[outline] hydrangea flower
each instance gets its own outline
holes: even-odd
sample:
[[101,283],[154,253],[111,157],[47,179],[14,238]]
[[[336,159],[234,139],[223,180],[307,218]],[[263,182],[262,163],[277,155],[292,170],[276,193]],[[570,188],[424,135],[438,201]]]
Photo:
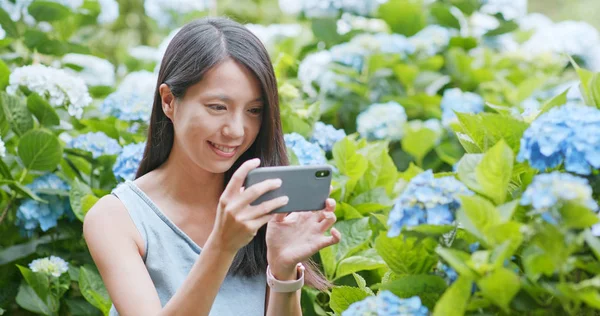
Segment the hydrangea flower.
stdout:
[[134,180],[136,172],[141,162],[146,144],[145,142],[140,143],[125,145],[121,153],[117,158],[115,163],[113,166],[113,173],[117,179],[130,180]]
[[414,296],[410,298],[404,299],[399,298],[391,292],[386,290],[384,290],[379,292],[377,296],[370,296],[361,301],[351,304],[346,311],[342,312],[342,316],[389,316],[393,315],[402,316],[427,316],[429,312],[426,306],[423,306],[419,296]]
[[62,64],[72,64],[82,68],[80,71],[76,71],[69,69],[66,70],[83,79],[88,86],[113,86],[115,83],[115,66],[106,60],[92,55],[70,53],[65,55],[62,59]]
[[478,113],[484,111],[484,101],[482,97],[474,93],[468,92],[464,92],[458,88],[452,88],[444,91],[443,97],[441,102],[442,114],[442,124],[447,127],[458,121],[454,111],[461,113]]
[[531,184],[527,188],[520,200],[520,205],[530,205],[535,211],[535,213],[540,213],[543,219],[553,224],[557,224],[560,218],[558,210],[565,202],[578,202],[593,211],[598,211],[598,205],[592,196],[592,189],[586,179],[566,173],[556,171],[545,174],[539,174],[534,177]]
[[[593,225],[591,229],[592,236],[593,235],[597,237],[600,237],[600,223],[596,223],[598,224]],[[598,213],[600,220],[600,212],[599,215]]]
[[176,14],[179,15],[195,11],[208,11],[212,6],[213,2],[209,0],[174,0],[170,1],[152,0],[146,0],[144,3],[144,8],[146,15],[156,21],[160,27],[166,27],[174,22],[172,17]]
[[272,24],[268,25],[250,24],[245,24],[245,26],[263,42],[265,46],[270,47],[280,41],[286,38],[294,38],[300,35],[302,30],[302,26],[298,24]]
[[100,106],[100,110],[106,115],[113,116],[121,120],[128,121],[141,121],[148,122],[150,118],[153,104],[152,95],[140,95],[139,93],[135,92],[130,93],[122,91],[117,91],[106,97]]
[[319,87],[319,91],[323,94],[335,91],[337,87],[336,82],[340,76],[336,74],[331,70],[329,69],[329,65],[332,61],[331,52],[326,50],[308,54],[300,63],[298,69],[298,78],[302,84],[302,90],[311,97],[316,97],[318,93],[314,86]]
[[103,155],[115,155],[120,153],[122,149],[117,141],[109,137],[102,132],[90,132],[85,134],[80,135],[72,139],[67,145],[68,148],[74,148],[90,152],[95,159]]
[[44,193],[44,191],[53,190],[67,191],[70,189],[67,183],[54,174],[49,173],[35,179],[31,184],[25,185],[41,198],[49,203],[43,203],[30,199],[26,199],[19,207],[16,214],[17,218],[15,224],[21,228],[24,234],[30,236],[37,227],[41,227],[42,231],[46,231],[57,225],[57,220],[65,213],[69,214],[71,209],[68,198],[56,195]]
[[61,258],[56,256],[47,257],[36,259],[29,263],[29,268],[34,272],[46,274],[46,275],[56,277],[60,277],[63,273],[67,272],[69,267],[67,262]]
[[455,269],[445,264],[440,261],[438,261],[438,263],[436,267],[437,273],[438,274],[443,278],[444,278],[447,284],[450,285],[455,282],[458,277],[458,274]]
[[480,9],[481,12],[492,15],[499,13],[503,15],[504,19],[509,20],[517,19],[523,17],[527,14],[527,8],[528,0],[483,0],[484,3]]
[[292,150],[298,159],[299,165],[323,165],[327,164],[327,161],[323,151],[318,145],[308,142],[301,134],[295,133],[285,134],[284,137],[285,143],[288,148]]
[[47,97],[51,105],[57,107],[62,106],[66,106],[69,114],[79,119],[82,117],[83,109],[92,103],[92,99],[85,84],[82,80],[62,69],[51,68],[40,64],[18,67],[10,74],[7,92],[14,95],[19,87],[24,87],[43,96]]
[[520,163],[527,160],[532,167],[541,170],[558,167],[563,162],[567,171],[583,175],[589,175],[592,168],[600,168],[600,122],[600,109],[569,103],[563,106],[554,108],[535,119],[524,133],[520,142],[520,149],[517,159]]
[[396,102],[391,101],[386,103],[377,103],[370,106],[364,111],[357,116],[357,130],[361,136],[371,140],[381,140],[383,139],[398,140],[402,139],[404,125],[407,120],[407,116],[403,107]]
[[153,100],[154,95],[156,87],[157,79],[157,74],[144,70],[129,73],[122,81],[117,89],[120,92],[137,93],[141,95],[148,96]]
[[389,27],[385,21],[381,19],[372,18],[368,18],[354,15],[349,13],[343,13],[341,17],[337,22],[337,30],[338,34],[342,35],[346,34],[351,31],[358,31],[370,33],[377,33],[384,32],[384,33],[389,31]]
[[302,12],[309,18],[334,17],[338,16],[339,12],[348,12],[363,16],[369,16],[375,13],[377,8],[379,7],[380,2],[376,0],[300,0],[296,1],[290,0],[279,0],[279,8],[285,13],[294,15]]
[[451,32],[446,28],[442,27],[438,25],[429,25],[414,35],[409,38],[409,41],[415,46],[418,51],[422,51],[429,55],[434,55],[440,52],[447,47],[450,41],[451,36]]
[[316,122],[314,126],[313,133],[310,140],[312,143],[317,144],[325,151],[328,152],[332,150],[334,144],[345,137],[347,135],[343,129],[336,129],[331,125],[327,125],[322,122]]
[[106,24],[114,22],[118,18],[119,14],[119,3],[115,0],[99,0],[100,8],[101,6],[101,11],[98,17],[97,16],[97,21],[102,24]]
[[439,178],[435,178],[432,170],[428,170],[412,178],[396,202],[389,215],[388,222],[389,227],[388,236],[393,237],[398,236],[404,226],[416,226],[421,224],[440,225],[450,225],[455,219],[455,212],[461,206],[457,195],[472,195],[473,193],[462,183],[453,177],[449,176]]
[[5,144],[0,136],[0,158],[4,158],[6,155],[6,149]]

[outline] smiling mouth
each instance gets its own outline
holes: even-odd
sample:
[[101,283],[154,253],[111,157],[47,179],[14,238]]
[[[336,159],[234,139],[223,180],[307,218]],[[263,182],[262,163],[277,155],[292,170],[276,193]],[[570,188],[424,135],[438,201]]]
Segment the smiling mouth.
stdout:
[[208,141],[212,148],[216,150],[218,154],[220,154],[223,156],[233,156],[239,147],[240,146],[234,146],[234,147],[217,144],[210,141]]

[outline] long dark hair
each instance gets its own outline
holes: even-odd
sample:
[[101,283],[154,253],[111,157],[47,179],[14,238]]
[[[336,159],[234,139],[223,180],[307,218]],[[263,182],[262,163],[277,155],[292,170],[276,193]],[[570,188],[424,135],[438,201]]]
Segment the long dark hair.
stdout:
[[[173,38],[167,48],[162,60],[155,90],[153,107],[148,132],[148,137],[142,160],[136,175],[138,178],[157,168],[166,161],[171,151],[174,139],[173,124],[163,111],[158,87],[163,83],[168,85],[175,98],[182,98],[189,87],[201,81],[205,72],[229,57],[248,68],[260,82],[265,106],[260,130],[254,143],[233,165],[225,174],[225,186],[229,181],[232,175],[244,161],[258,157],[261,161],[261,166],[280,166],[289,164],[287,157],[280,119],[278,90],[274,71],[268,53],[258,38],[239,23],[225,18],[202,18],[186,24]],[[265,272],[267,263],[266,256],[267,249],[265,239],[266,225],[258,231],[254,239],[237,253],[228,273],[235,275],[254,276]],[[305,262],[306,267],[305,278],[307,284],[319,289],[327,288],[329,284],[313,263],[313,261]]]

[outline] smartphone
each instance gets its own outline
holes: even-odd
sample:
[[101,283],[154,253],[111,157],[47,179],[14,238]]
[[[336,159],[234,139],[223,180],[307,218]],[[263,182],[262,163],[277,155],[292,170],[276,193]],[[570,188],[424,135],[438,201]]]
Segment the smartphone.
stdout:
[[287,166],[265,167],[257,168],[250,171],[245,180],[244,187],[248,188],[253,185],[268,179],[274,179],[278,178],[282,180],[282,184],[278,189],[267,192],[250,204],[252,205],[258,205],[265,201],[282,196],[288,196],[289,200],[288,204],[272,211],[272,213],[285,213],[301,211],[311,211],[324,209],[326,200],[329,196],[332,176],[332,168],[327,165],[316,165],[314,166]]

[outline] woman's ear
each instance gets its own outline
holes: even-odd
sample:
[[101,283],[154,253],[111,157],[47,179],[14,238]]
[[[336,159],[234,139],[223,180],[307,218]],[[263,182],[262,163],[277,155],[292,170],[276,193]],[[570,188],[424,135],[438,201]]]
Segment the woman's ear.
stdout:
[[168,118],[172,121],[173,119],[174,110],[175,102],[175,98],[172,93],[171,90],[167,84],[163,83],[159,86],[159,91],[161,100],[161,104],[163,111]]

